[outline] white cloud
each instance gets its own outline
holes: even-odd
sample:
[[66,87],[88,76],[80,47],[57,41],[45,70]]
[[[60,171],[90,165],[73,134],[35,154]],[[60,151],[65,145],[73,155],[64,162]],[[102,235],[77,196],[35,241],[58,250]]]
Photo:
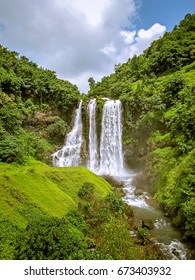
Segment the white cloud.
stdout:
[[122,37],[123,35],[125,43],[130,44],[132,44],[133,43],[135,39],[136,31],[128,31],[122,30],[120,33]]
[[146,30],[142,29],[138,31],[137,35],[135,38],[135,43],[131,45],[130,50],[130,57],[132,57],[134,55],[138,55],[142,53],[150,44],[152,41],[157,39],[163,35],[166,30],[166,27],[161,25],[158,23],[157,23],[153,25],[153,26]]
[[161,25],[158,23],[155,24],[147,30],[141,29],[138,33],[138,37],[142,39],[154,39],[156,36],[158,39],[159,35],[159,34],[163,34],[165,32],[166,28],[166,27]]
[[134,55],[138,55],[142,53],[150,44],[153,40],[157,39],[161,36],[163,35],[166,30],[166,27],[161,25],[157,23],[153,25],[153,26],[146,30],[142,29],[137,32],[135,30],[133,31],[122,30],[120,31],[120,35],[122,39],[122,41],[118,40],[116,43],[120,44],[117,49],[116,46],[112,44],[108,45],[103,49],[104,53],[111,57],[112,57],[113,61],[114,64],[126,62],[130,57],[131,59]]
[[91,76],[98,80],[102,77],[111,73],[114,68],[114,64],[121,62],[125,62],[133,53],[138,54],[149,45],[152,40],[162,35],[164,29],[159,23],[147,30],[142,29],[137,33],[133,30],[132,21],[137,11],[136,0],[100,0],[96,1],[88,0],[33,0],[29,1],[25,0],[0,0],[0,40],[2,44],[12,50],[18,51],[21,55],[25,55],[43,67],[56,71],[59,77],[73,81],[78,85],[81,90],[86,92],[88,88],[88,78]]
[[114,55],[115,55],[116,51],[116,49],[112,43],[111,43],[107,45],[102,49],[101,50],[102,52],[111,57]]
[[111,0],[100,0],[96,1],[82,0],[69,0],[68,3],[73,9],[74,10],[80,13],[84,13],[83,14],[91,25],[97,26],[97,25],[101,24],[102,20],[102,14],[105,9],[110,5]]

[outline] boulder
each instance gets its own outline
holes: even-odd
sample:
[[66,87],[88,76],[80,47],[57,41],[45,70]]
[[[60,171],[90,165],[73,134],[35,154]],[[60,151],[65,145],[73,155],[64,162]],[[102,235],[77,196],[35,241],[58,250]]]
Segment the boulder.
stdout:
[[144,219],[142,222],[142,227],[146,227],[148,229],[152,229],[154,226],[154,224],[152,220],[148,219]]
[[134,193],[136,196],[143,195],[143,190],[141,189],[135,189]]

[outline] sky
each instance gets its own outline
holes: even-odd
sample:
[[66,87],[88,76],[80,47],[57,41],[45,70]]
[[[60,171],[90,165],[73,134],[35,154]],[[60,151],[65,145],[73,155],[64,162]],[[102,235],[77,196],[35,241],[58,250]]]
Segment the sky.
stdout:
[[89,88],[88,81],[89,77],[93,77],[95,81],[99,81],[105,76],[109,75],[114,72],[114,65],[125,62],[135,55],[139,55],[150,45],[152,41],[162,37],[165,32],[170,30],[184,18],[186,14],[195,12],[195,0],[0,0],[0,44],[7,48],[27,57],[41,67],[55,71],[58,77],[69,81],[77,85],[80,91],[86,93]]

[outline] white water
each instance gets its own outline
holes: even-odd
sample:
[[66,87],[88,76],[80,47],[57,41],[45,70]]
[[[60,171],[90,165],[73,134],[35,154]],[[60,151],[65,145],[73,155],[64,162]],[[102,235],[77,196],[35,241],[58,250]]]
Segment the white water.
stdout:
[[154,228],[149,231],[156,239],[156,243],[161,247],[162,251],[166,254],[168,259],[186,259],[188,253],[189,255],[189,250],[184,243],[181,242],[181,236],[180,232],[173,227],[170,219],[164,216],[163,212],[159,209],[154,207],[147,204],[147,200],[150,198],[148,193],[143,193],[143,195],[134,195],[135,188],[132,183],[132,179],[136,174],[132,173],[128,179],[123,179],[125,194],[124,201],[132,207],[134,211],[135,218],[138,220],[142,220],[147,219],[151,220],[154,224]]
[[107,100],[104,105],[102,120],[102,124],[101,129],[102,127],[100,146],[100,168],[97,174],[104,175],[115,176],[119,176],[124,173],[124,163],[122,147],[122,135],[121,112],[121,102],[118,100],[112,101],[114,100]]
[[65,143],[65,145],[59,150],[52,155],[53,161],[53,165],[57,167],[72,166],[79,166],[81,162],[80,154],[81,150],[82,140],[82,118],[81,113],[82,105],[82,101],[80,101],[79,108],[76,110],[75,114],[75,118],[73,128],[67,135]]
[[97,173],[99,169],[99,161],[98,146],[96,128],[96,109],[97,103],[96,99],[91,99],[88,105],[89,123],[89,154],[89,158],[87,166],[92,172]]
[[[102,117],[101,130],[100,148],[98,151],[98,145],[96,129],[96,99],[92,99],[88,104],[89,124],[89,157],[87,167],[96,174],[113,176],[124,183],[124,189],[126,192],[124,199],[125,202],[133,207],[135,216],[140,220],[149,219],[153,221],[155,227],[150,231],[156,238],[156,242],[166,253],[169,259],[186,259],[188,249],[186,247],[181,241],[181,237],[178,231],[173,228],[169,219],[165,217],[160,210],[148,205],[148,193],[143,193],[142,195],[136,196],[134,192],[135,188],[132,183],[132,180],[136,173],[127,172],[124,167],[124,162],[122,146],[122,141],[121,102],[118,100],[107,100],[104,105]],[[81,159],[80,155],[82,143],[82,127],[81,110],[82,102],[81,100],[79,107],[76,111],[74,125],[72,131],[67,136],[64,146],[60,150],[53,154],[53,165],[58,167],[69,166],[79,166],[81,163]]]

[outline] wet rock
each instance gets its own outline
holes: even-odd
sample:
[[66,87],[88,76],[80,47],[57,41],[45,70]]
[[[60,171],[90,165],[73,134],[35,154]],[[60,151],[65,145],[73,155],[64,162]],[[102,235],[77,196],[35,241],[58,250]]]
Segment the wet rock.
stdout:
[[141,228],[143,224],[143,221],[141,220],[136,220],[135,223],[135,228]]
[[146,219],[142,221],[142,227],[146,227],[147,229],[151,229],[155,226],[154,225],[153,221],[149,219]]
[[147,238],[149,242],[154,243],[156,242],[156,238],[153,236],[148,236]]
[[190,260],[195,260],[195,249],[191,251],[189,257]]
[[169,217],[170,216],[168,212],[164,212],[164,216],[167,217]]
[[123,182],[116,179],[111,176],[107,175],[103,175],[105,176],[102,176],[110,185],[116,188],[121,188],[121,190],[124,186],[124,183]]
[[183,241],[185,241],[186,242],[191,240],[192,236],[192,232],[190,231],[186,231],[183,236]]
[[132,237],[136,237],[137,235],[135,231],[130,231],[130,234]]
[[175,255],[177,259],[180,259],[180,255],[178,251],[177,252],[176,248],[173,248],[171,251],[173,255]]
[[136,189],[134,192],[136,196],[143,195],[143,190],[141,189]]

